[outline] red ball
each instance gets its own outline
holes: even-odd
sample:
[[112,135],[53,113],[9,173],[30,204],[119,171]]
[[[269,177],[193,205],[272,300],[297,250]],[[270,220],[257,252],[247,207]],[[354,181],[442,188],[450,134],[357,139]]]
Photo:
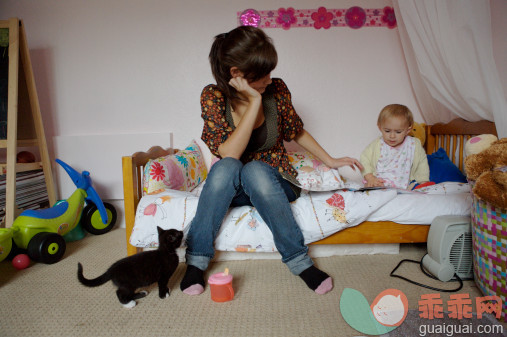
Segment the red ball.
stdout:
[[21,270],[27,268],[30,264],[30,259],[28,255],[26,254],[17,254],[12,261],[12,264],[16,269]]
[[20,163],[32,163],[36,161],[35,155],[32,153],[28,151],[22,151],[17,154],[17,162]]

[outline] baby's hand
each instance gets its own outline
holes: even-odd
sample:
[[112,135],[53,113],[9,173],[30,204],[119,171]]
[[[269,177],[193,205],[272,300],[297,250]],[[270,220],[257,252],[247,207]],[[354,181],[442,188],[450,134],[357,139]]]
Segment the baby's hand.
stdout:
[[365,187],[380,187],[384,186],[384,180],[375,176],[371,174],[369,174],[364,177],[365,179]]

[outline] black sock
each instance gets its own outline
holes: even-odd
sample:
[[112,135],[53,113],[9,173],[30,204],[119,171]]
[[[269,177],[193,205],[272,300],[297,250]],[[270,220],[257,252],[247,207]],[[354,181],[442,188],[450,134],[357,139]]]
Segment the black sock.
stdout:
[[200,269],[192,265],[187,265],[187,268],[184,276],[180,284],[180,288],[182,291],[188,288],[193,285],[198,284],[199,284],[204,288],[205,283],[204,280],[204,275],[203,277],[204,272]]
[[328,278],[329,278],[329,275],[315,267],[313,264],[312,266],[308,268],[299,274],[299,275],[304,281],[311,290],[315,290],[316,289],[320,286],[322,282]]

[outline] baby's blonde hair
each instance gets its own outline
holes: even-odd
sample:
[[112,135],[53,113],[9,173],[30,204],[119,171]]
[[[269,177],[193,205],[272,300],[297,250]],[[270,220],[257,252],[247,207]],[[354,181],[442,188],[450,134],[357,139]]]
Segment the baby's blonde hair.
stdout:
[[410,110],[407,106],[399,104],[391,104],[384,107],[381,111],[378,117],[377,126],[381,126],[384,121],[388,118],[393,117],[400,117],[405,118],[408,123],[409,127],[413,126],[414,121],[412,112]]

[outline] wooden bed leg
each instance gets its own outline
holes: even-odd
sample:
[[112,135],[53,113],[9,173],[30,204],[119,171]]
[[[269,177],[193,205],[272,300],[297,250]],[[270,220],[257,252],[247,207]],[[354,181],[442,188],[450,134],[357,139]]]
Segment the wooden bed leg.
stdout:
[[135,199],[137,186],[134,175],[135,169],[133,166],[132,157],[126,156],[122,158],[123,183],[124,193],[125,223],[126,223],[126,239],[127,255],[130,256],[135,254],[141,251],[136,247],[132,246],[130,243],[130,238],[134,225],[135,219],[136,203]]

